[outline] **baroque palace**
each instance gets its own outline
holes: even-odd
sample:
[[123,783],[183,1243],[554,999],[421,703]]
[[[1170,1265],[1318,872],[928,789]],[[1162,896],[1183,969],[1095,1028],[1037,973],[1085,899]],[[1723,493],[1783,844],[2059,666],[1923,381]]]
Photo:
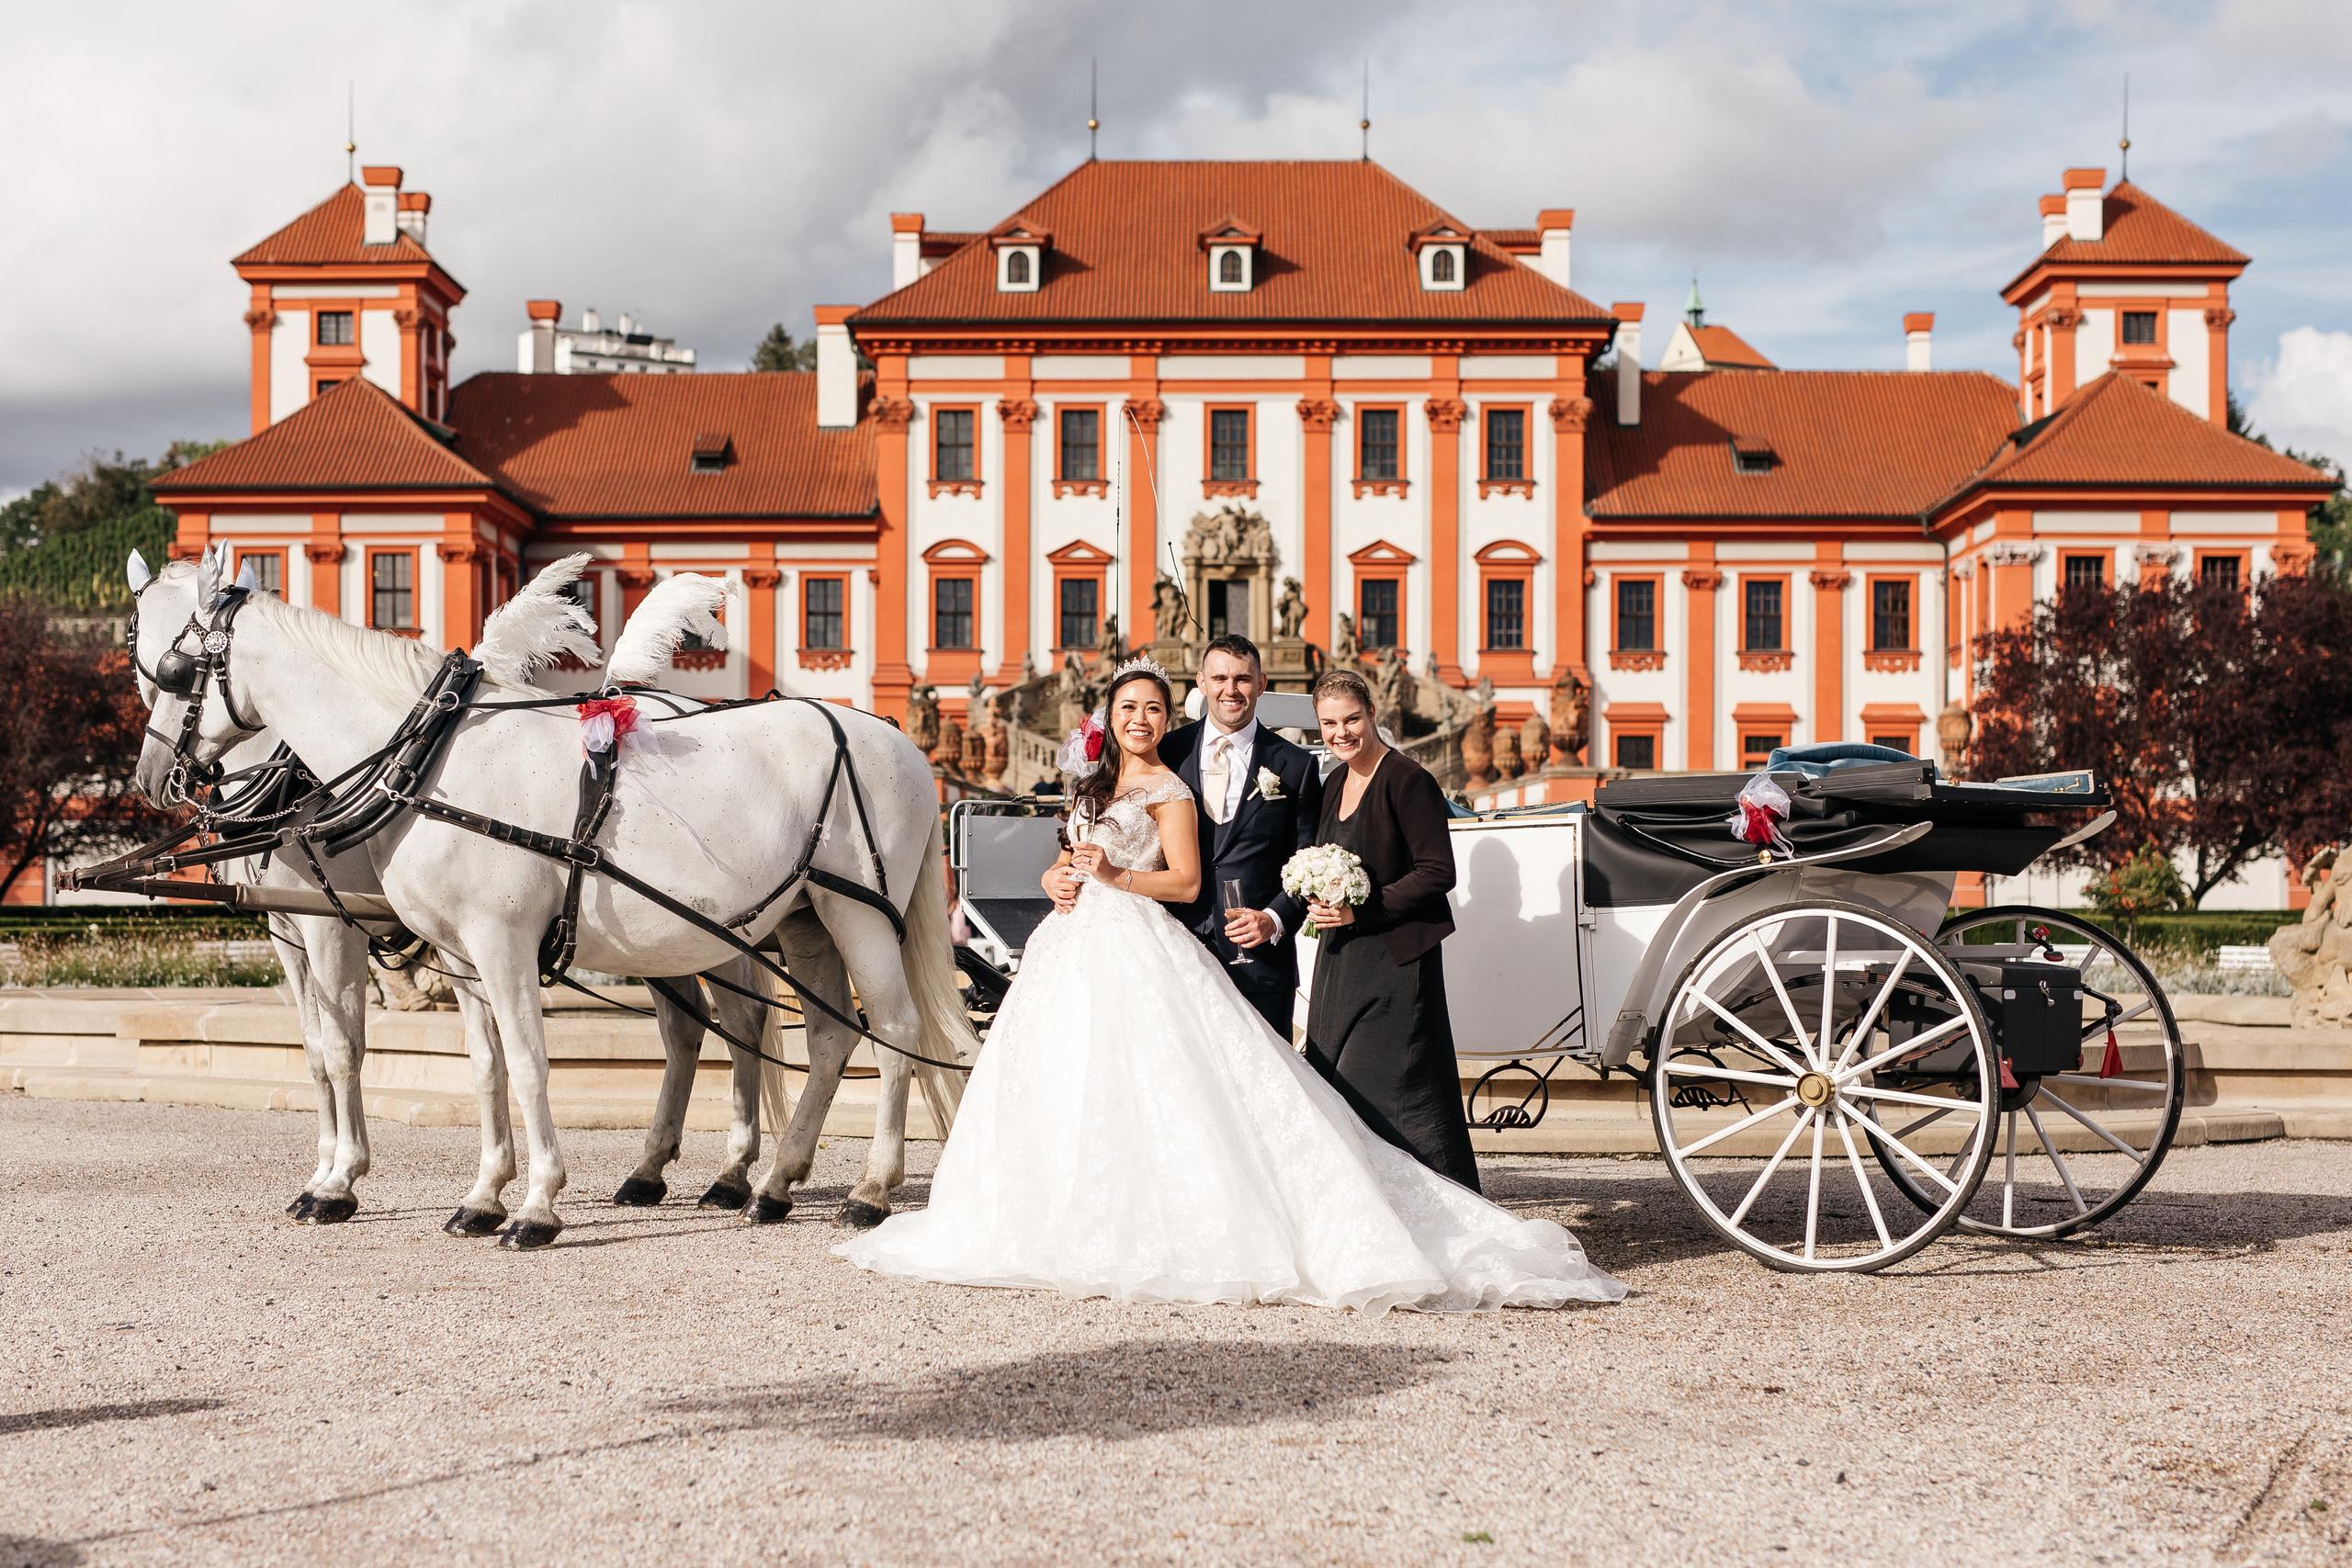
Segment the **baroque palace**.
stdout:
[[1973,639],[2073,581],[2297,571],[2324,479],[2224,429],[2233,284],[2250,259],[2133,185],[2074,168],[2019,233],[2014,378],[1930,368],[1932,317],[1904,318],[1905,370],[1782,370],[1691,303],[1645,370],[1642,303],[1597,304],[1573,287],[1573,210],[1545,208],[1526,227],[1484,228],[1450,214],[1373,162],[1088,162],[984,231],[892,216],[889,289],[867,304],[819,307],[812,374],[552,374],[560,304],[529,301],[522,370],[448,381],[459,284],[425,243],[430,199],[378,166],[236,258],[251,334],[251,437],[160,481],[184,555],[222,539],[289,599],[440,645],[469,643],[487,611],[548,558],[583,548],[598,558],[588,586],[606,638],[662,573],[695,569],[735,581],[728,649],[682,649],[675,685],[711,697],[785,689],[900,715],[953,774],[1025,783],[1110,645],[1153,648],[1171,666],[1227,628],[1257,637],[1280,685],[1334,658],[1366,660],[1399,728],[1486,800],[1583,795],[1598,769],[1743,769],[1780,743],[1869,739],[1926,754],[1965,747]]

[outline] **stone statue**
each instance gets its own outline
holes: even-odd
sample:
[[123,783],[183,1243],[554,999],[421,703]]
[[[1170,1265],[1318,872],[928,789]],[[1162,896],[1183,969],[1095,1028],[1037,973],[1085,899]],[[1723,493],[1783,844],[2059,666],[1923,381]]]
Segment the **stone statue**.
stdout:
[[1353,665],[1359,659],[1361,650],[1354,620],[1350,614],[1341,611],[1337,617],[1337,627],[1331,650],[1331,659],[1334,663],[1343,666]]
[[1276,606],[1277,636],[1284,640],[1300,637],[1307,611],[1299,579],[1285,576],[1281,596]]
[[2308,861],[2300,875],[2312,896],[2299,924],[2281,928],[2268,941],[2271,963],[2293,989],[2292,1020],[2296,1028],[2341,1027],[2352,1022],[2352,854],[2338,847],[2321,851]]
[[1100,635],[1098,667],[1104,678],[1126,659],[1126,650],[1116,613],[1103,616]]
[[1401,657],[1395,648],[1381,649],[1374,661],[1370,681],[1376,719],[1395,730],[1402,731],[1404,715],[1408,699],[1408,684],[1409,680]]
[[1187,615],[1182,590],[1175,581],[1163,574],[1155,581],[1152,604],[1156,640],[1162,642],[1182,642],[1184,637]]
[[1064,733],[1080,727],[1090,709],[1088,681],[1082,659],[1076,651],[1065,653],[1057,682],[1057,728]]
[[941,739],[940,715],[934,688],[928,683],[918,683],[910,690],[906,703],[903,728],[919,750],[930,756]]
[[1482,706],[1461,733],[1460,749],[1467,784],[1474,787],[1483,786],[1494,781],[1494,717],[1492,706]]
[[977,712],[984,704],[988,690],[984,676],[976,672],[967,686],[967,712]]
[[1034,651],[1024,651],[1022,665],[1022,683],[1025,685],[1032,683],[1037,679],[1038,672]]
[[1491,678],[1482,675],[1473,687],[1473,694],[1480,709],[1491,710],[1496,705],[1496,687]]
[[[1577,763],[1589,740],[1590,687],[1571,664],[1563,660],[1550,693],[1549,738],[1552,762],[1555,765],[1567,766]],[[1539,753],[1531,753],[1531,765],[1541,765]]]
[[1956,700],[1950,703],[1937,718],[1936,728],[1944,774],[1955,777],[1961,776],[1966,761],[1967,750],[1973,738],[1973,716],[1962,703]]

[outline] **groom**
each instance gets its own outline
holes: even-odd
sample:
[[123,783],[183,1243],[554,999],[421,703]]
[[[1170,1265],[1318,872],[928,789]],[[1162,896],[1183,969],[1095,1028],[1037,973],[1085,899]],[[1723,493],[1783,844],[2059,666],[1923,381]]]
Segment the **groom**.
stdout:
[[[1281,870],[1295,852],[1316,840],[1323,792],[1315,761],[1306,750],[1258,724],[1254,710],[1267,685],[1258,648],[1246,637],[1228,634],[1208,643],[1198,672],[1207,718],[1172,730],[1162,743],[1161,757],[1193,792],[1202,849],[1203,886],[1196,902],[1172,910],[1227,967],[1236,986],[1285,1043],[1290,1043],[1298,975],[1295,937],[1304,915],[1304,905],[1281,890]],[[1228,879],[1242,883],[1243,907],[1227,912],[1221,890]],[[1237,951],[1247,949],[1252,962],[1232,965]]]

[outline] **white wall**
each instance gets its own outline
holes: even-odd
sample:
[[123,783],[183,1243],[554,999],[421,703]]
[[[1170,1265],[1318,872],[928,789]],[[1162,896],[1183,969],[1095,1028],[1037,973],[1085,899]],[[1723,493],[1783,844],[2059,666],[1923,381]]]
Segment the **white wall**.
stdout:
[[366,378],[395,398],[401,396],[403,339],[390,310],[370,309],[360,311],[360,346],[366,361]]
[[2201,417],[2211,417],[2209,373],[2210,344],[2201,308],[2189,310],[2173,310],[2167,312],[2167,348],[2175,366],[2168,377],[2168,391],[2173,400]]
[[270,350],[270,393],[269,420],[274,423],[301,407],[309,399],[309,371],[306,364],[311,323],[310,311],[279,308],[272,333]]

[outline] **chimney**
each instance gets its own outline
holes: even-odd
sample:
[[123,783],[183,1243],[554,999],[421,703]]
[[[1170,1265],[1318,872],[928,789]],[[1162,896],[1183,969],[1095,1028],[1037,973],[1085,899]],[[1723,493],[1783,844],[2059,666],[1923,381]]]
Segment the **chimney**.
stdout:
[[2074,241],[2097,242],[2103,238],[2103,168],[2075,168],[2065,170],[2063,180],[2065,195],[2066,232]]
[[632,312],[623,311],[617,319],[616,330],[624,338],[632,335],[638,331],[639,323]]
[[363,193],[363,243],[368,245],[388,245],[395,243],[398,235],[398,208],[402,172],[398,166],[371,165],[361,168]]
[[892,289],[902,288],[922,276],[922,246],[925,215],[915,213],[891,213],[892,240]]
[[525,334],[526,343],[520,368],[529,373],[550,374],[556,369],[556,333],[561,311],[560,300],[534,299],[526,302],[526,312],[530,324]]
[[395,218],[398,230],[407,234],[422,247],[425,243],[427,219],[431,207],[430,194],[422,192],[403,192],[399,195]]
[[1615,341],[1617,385],[1616,410],[1618,424],[1628,427],[1639,425],[1641,412],[1641,326],[1645,307],[1642,302],[1617,302],[1610,308],[1618,323]]
[[2063,195],[2047,195],[2040,198],[2039,208],[2041,228],[2041,246],[2045,250],[2067,233],[2066,197]]
[[858,416],[857,375],[855,355],[846,322],[857,306],[816,306],[815,310],[817,351],[817,424],[821,428],[843,428],[855,425]]
[[601,314],[594,308],[588,308],[582,314],[580,331],[588,333],[599,333],[603,331]]
[[1930,347],[1934,316],[1932,312],[1913,312],[1904,315],[1903,321],[1906,351],[1906,370],[1924,373],[1931,368],[1931,355]]
[[1564,288],[1570,286],[1570,242],[1575,213],[1573,209],[1555,209],[1539,211],[1536,226],[1541,238],[1536,268],[1544,276]]

